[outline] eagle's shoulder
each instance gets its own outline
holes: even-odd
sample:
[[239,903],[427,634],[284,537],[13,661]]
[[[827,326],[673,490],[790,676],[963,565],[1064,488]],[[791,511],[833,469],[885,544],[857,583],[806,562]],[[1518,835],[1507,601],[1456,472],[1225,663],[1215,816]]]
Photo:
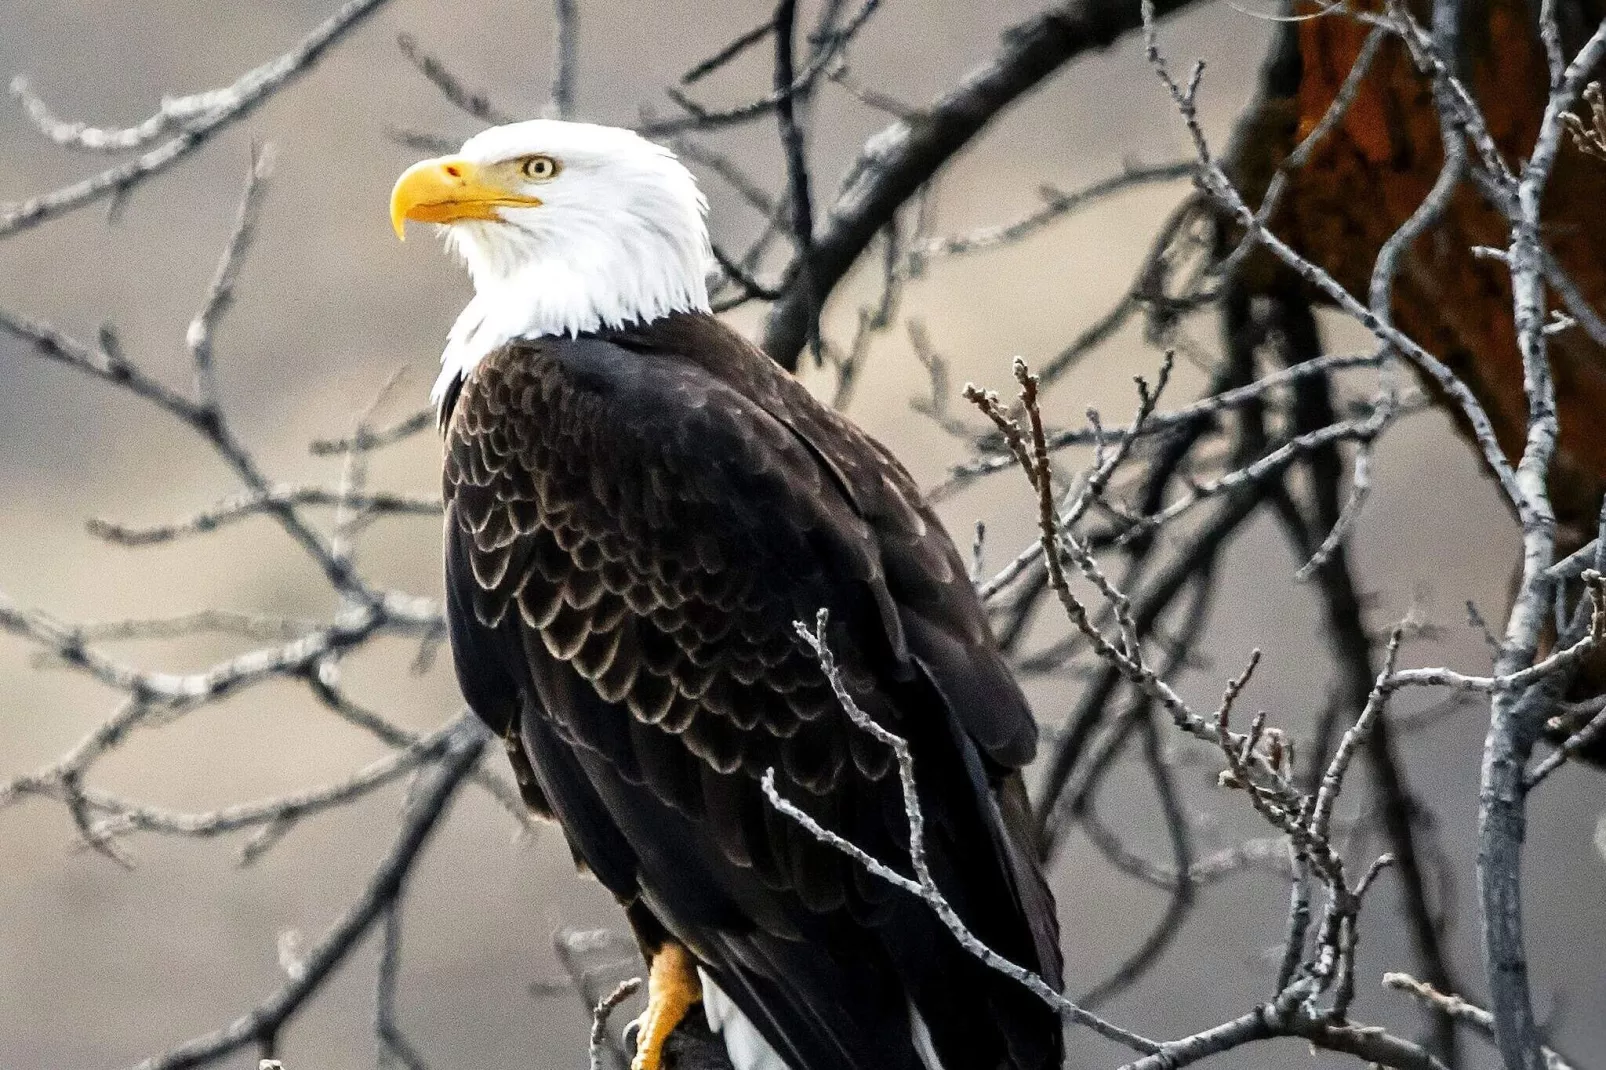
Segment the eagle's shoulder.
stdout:
[[[710,316],[686,314],[619,336],[620,344],[656,355],[671,376],[726,387],[751,407],[747,418],[766,417],[802,446],[873,533],[906,595],[923,604],[949,590],[964,590],[958,601],[968,598],[969,588],[962,559],[911,475],[890,450],[839,411],[819,400],[794,376],[780,367],[744,338]],[[964,629],[971,641],[983,638],[960,613],[951,623]]]

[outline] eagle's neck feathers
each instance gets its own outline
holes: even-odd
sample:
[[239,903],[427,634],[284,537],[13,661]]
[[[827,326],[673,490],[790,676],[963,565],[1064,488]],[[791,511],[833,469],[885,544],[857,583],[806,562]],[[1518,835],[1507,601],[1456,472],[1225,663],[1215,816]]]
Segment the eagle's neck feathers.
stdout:
[[538,259],[511,276],[481,285],[451,328],[432,397],[438,403],[453,383],[467,378],[485,355],[514,340],[547,337],[567,337],[653,322],[675,312],[708,312],[709,303],[700,264],[693,270],[690,264],[665,265],[660,257],[579,265]]

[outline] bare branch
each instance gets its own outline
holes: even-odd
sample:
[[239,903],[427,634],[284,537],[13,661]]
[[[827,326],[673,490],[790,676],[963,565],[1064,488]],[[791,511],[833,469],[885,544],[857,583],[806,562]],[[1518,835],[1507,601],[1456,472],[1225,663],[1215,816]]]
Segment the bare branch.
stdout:
[[738,36],[712,56],[694,65],[680,77],[680,85],[691,85],[720,69],[757,43],[774,30],[775,24],[772,17]]
[[439,614],[433,612],[420,614],[418,604],[403,595],[387,599],[377,608],[367,606],[339,613],[333,621],[278,645],[247,651],[196,673],[179,674],[139,670],[117,661],[88,646],[74,629],[48,614],[22,608],[0,594],[0,629],[27,639],[49,650],[64,664],[85,673],[112,688],[146,701],[166,703],[182,710],[273,677],[303,673],[332,651],[349,647],[382,630],[398,628],[404,632],[430,626]]
[[1384,404],[1364,419],[1342,422],[1297,436],[1249,465],[1207,482],[1195,484],[1188,493],[1159,512],[1140,518],[1122,538],[1134,538],[1178,517],[1205,499],[1245,484],[1264,480],[1279,475],[1302,455],[1337,441],[1352,440],[1364,445],[1373,441],[1397,416],[1397,410]]
[[360,429],[357,435],[346,439],[320,439],[313,442],[309,450],[315,455],[324,456],[354,451],[371,451],[402,441],[426,430],[433,426],[437,417],[435,408],[431,406],[417,411],[389,426],[376,429]]
[[388,0],[349,0],[288,52],[245,73],[230,86],[165,101],[158,113],[137,126],[121,131],[107,131],[78,124],[60,124],[29,93],[26,83],[13,83],[13,91],[28,103],[30,112],[48,136],[63,143],[110,148],[140,148],[171,132],[173,136],[140,156],[81,181],[0,210],[0,240],[101,198],[123,195],[134,186],[162,172],[206,143],[212,136],[249,113],[293,79],[309,70],[323,54]]
[[1333,810],[1349,766],[1361,744],[1365,741],[1386,706],[1389,680],[1394,674],[1404,633],[1403,627],[1396,626],[1390,637],[1382,667],[1365,706],[1341,739],[1323,775],[1307,824],[1312,836],[1326,837]]
[[1606,737],[1606,705],[1588,722],[1568,736],[1554,751],[1539,763],[1525,779],[1524,790],[1532,790],[1565,762],[1587,748]]
[[793,624],[799,636],[813,651],[842,708],[854,725],[893,750],[898,766],[906,818],[910,827],[909,848],[915,879],[904,876],[831,831],[778,794],[772,769],[765,772],[761,785],[770,804],[826,844],[848,855],[877,877],[925,901],[965,949],[989,967],[1017,981],[1070,1020],[1086,1026],[1110,1040],[1142,1052],[1158,1051],[1160,1045],[1112,1024],[1069,1001],[1033,973],[1003,958],[975,937],[936,886],[925,859],[924,820],[915,785],[912,756],[906,741],[880,726],[859,708],[847,689],[826,641],[827,612],[822,609],[813,629],[800,621]]
[[269,1042],[358,944],[372,923],[397,900],[413,862],[444,815],[452,798],[477,760],[488,733],[474,715],[466,714],[456,721],[439,764],[434,766],[403,814],[401,832],[358,899],[302,960],[299,974],[262,1003],[218,1031],[195,1038],[138,1064],[135,1070],[178,1070],[211,1064],[250,1044]]
[[289,507],[306,506],[347,507],[370,515],[439,516],[442,507],[438,499],[383,492],[370,492],[342,495],[338,488],[304,485],[273,485],[262,491],[251,491],[232,496],[190,517],[172,523],[145,527],[135,527],[93,518],[86,525],[91,534],[122,546],[142,546],[165,542],[190,535],[210,533],[239,520]]
[[310,620],[218,609],[204,609],[170,617],[136,618],[80,623],[72,630],[81,641],[99,641],[169,639],[208,633],[225,634],[260,640],[288,640],[315,629],[318,623]]
[[766,218],[777,214],[777,204],[775,198],[725,154],[714,150],[687,135],[671,139],[669,143],[677,155],[686,160],[706,168],[722,179],[750,205]]
[[593,1021],[589,1041],[589,1063],[591,1070],[607,1070],[605,1059],[605,1036],[608,1020],[613,1010],[637,991],[642,985],[641,978],[629,978],[619,983],[611,993],[598,1002],[593,1011]]
[[[1488,1012],[1461,997],[1440,992],[1431,985],[1403,973],[1392,972],[1384,975],[1381,981],[1385,987],[1407,993],[1473,1029],[1490,1041],[1494,1039],[1494,1019]],[[1572,1065],[1550,1047],[1542,1048],[1547,1070],[1572,1070]]]
[[[1306,378],[1321,376],[1341,369],[1378,366],[1386,358],[1380,353],[1366,354],[1329,354],[1267,374],[1248,384],[1202,398],[1172,411],[1152,414],[1141,426],[1088,428],[1056,432],[1048,435],[1048,446],[1051,452],[1073,446],[1093,445],[1098,437],[1130,435],[1145,437],[1207,423],[1234,408],[1267,400],[1276,391]],[[994,453],[956,466],[953,470],[955,477],[965,477],[992,473],[1014,465],[1016,459],[1009,453]]]
[[1039,191],[1045,205],[1025,217],[1012,223],[928,241],[910,254],[928,258],[963,255],[1013,244],[1027,238],[1056,221],[1082,208],[1112,195],[1151,184],[1169,182],[1190,176],[1195,166],[1191,160],[1152,166],[1128,166],[1120,173],[1070,193],[1046,185]]
[[404,32],[397,37],[397,45],[402,54],[441,94],[448,102],[473,118],[490,125],[499,125],[514,121],[512,116],[495,105],[484,91],[467,87],[438,57],[424,49],[413,35]]
[[[905,876],[826,828],[777,793],[773,770],[766,771],[761,784],[770,803],[820,841],[844,853],[875,876],[927,902],[964,947],[984,963],[1022,983],[1070,1019],[1095,1029],[1101,1035],[1147,1054],[1123,1070],[1171,1070],[1251,1042],[1278,1036],[1301,1036],[1320,1046],[1405,1070],[1445,1070],[1441,1064],[1418,1046],[1377,1028],[1353,1025],[1310,1008],[1306,990],[1296,984],[1286,989],[1275,1000],[1238,1019],[1178,1041],[1155,1043],[1097,1017],[1047,987],[1034,975],[1003,959],[973,937],[933,882],[924,858],[923,817],[913,776],[913,761],[906,741],[883,728],[858,708],[841,677],[825,639],[826,615],[823,609],[813,629],[799,621],[795,626],[800,637],[812,648],[841,706],[854,725],[893,749],[897,760],[910,836],[909,847],[915,878]],[[1229,691],[1228,706],[1240,683]]]
[[567,120],[574,118],[578,64],[579,0],[554,0],[553,62],[549,103],[545,111],[548,117]]
[[375,987],[375,1029],[378,1057],[382,1063],[388,1058],[396,1060],[407,1070],[428,1070],[428,1064],[402,1031],[396,1006],[396,993],[399,981],[401,946],[401,917],[402,895],[399,891],[395,898],[385,911],[381,951]]
[[722,111],[711,111],[697,104],[682,92],[672,87],[666,90],[668,96],[689,113],[686,117],[662,120],[647,120],[637,127],[645,135],[659,137],[695,130],[708,132],[758,119],[807,93],[840,57],[847,46],[878,8],[881,0],[864,0],[859,9],[841,27],[829,30],[816,44],[808,63],[790,79],[775,86],[771,93],[755,101]]
[[775,41],[774,79],[777,117],[786,164],[792,232],[796,249],[797,269],[793,285],[802,291],[809,308],[807,334],[817,362],[821,356],[819,330],[820,299],[814,282],[813,211],[810,177],[802,128],[798,121],[795,108],[793,46],[796,0],[778,0],[773,18]]
[[[851,169],[852,180],[846,184],[814,235],[813,281],[822,299],[830,293],[893,213],[1007,106],[1073,58],[1105,47],[1140,24],[1130,5],[1101,0],[1076,0],[1058,5],[1005,31],[1003,47],[993,60],[968,74],[959,85],[924,109],[921,123],[898,121],[869,140]],[[810,300],[795,291],[788,294],[769,312],[761,347],[782,366],[794,369],[809,336]],[[1167,13],[1185,7],[1191,0],[1165,0],[1161,9]]]
[[271,145],[253,149],[251,165],[232,233],[222,253],[200,309],[190,323],[186,336],[194,367],[197,405],[204,410],[217,410],[219,401],[213,358],[212,336],[216,325],[232,303],[240,265],[252,242],[266,181],[271,174],[273,158]]
[[1172,97],[1195,144],[1201,168],[1199,184],[1262,243],[1275,256],[1303,280],[1316,287],[1356,321],[1406,357],[1435,382],[1461,410],[1480,447],[1484,458],[1525,525],[1532,521],[1532,503],[1518,483],[1517,474],[1502,451],[1486,411],[1471,390],[1443,362],[1359,302],[1329,274],[1305,258],[1265,228],[1240,195],[1211,152],[1197,119],[1191,95],[1173,79],[1160,53],[1153,29],[1154,6],[1150,0],[1144,0],[1150,61]]

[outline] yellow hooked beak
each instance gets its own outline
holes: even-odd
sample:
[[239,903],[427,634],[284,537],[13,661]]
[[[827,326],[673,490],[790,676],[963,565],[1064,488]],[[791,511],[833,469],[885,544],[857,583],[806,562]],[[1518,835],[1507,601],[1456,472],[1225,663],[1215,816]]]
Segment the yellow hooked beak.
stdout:
[[536,207],[543,203],[540,199],[503,187],[480,165],[461,157],[441,157],[422,161],[409,168],[399,177],[392,191],[390,206],[391,221],[398,238],[404,239],[406,220],[444,224],[462,220],[500,220],[497,207]]

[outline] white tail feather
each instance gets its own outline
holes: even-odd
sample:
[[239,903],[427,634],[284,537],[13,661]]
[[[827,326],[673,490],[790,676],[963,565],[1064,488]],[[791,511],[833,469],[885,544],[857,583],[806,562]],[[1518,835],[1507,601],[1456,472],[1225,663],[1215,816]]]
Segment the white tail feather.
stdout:
[[[768,1042],[754,1024],[706,972],[698,968],[703,990],[703,1006],[710,1030],[722,1037],[734,1070],[792,1070],[783,1058]],[[929,1029],[911,1001],[909,1008],[911,1035],[917,1053],[926,1070],[945,1070],[935,1050]]]
[[699,968],[699,974],[703,989],[703,1004],[710,1030],[722,1036],[733,1067],[737,1070],[792,1070],[735,1002],[714,983],[706,972]]

